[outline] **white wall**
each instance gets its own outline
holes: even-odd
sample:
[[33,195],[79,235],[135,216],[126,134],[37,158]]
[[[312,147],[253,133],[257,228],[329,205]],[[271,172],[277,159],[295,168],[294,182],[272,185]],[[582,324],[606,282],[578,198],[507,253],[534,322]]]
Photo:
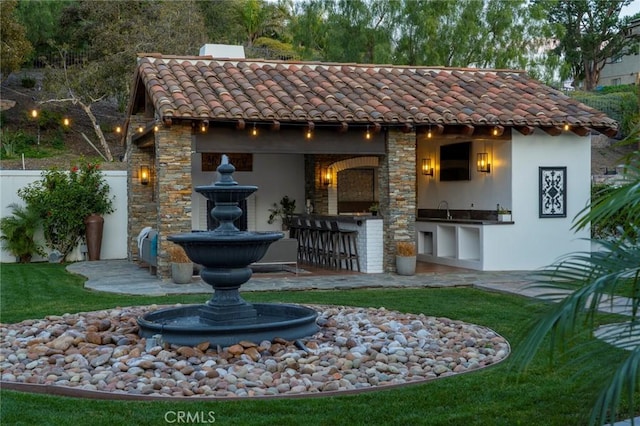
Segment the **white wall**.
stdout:
[[[466,210],[470,209],[485,210],[495,210],[497,203],[510,209],[511,205],[511,144],[505,140],[475,141],[472,146],[471,163],[471,181],[440,181],[439,154],[441,145],[464,141],[442,141],[423,139],[418,142],[417,161],[420,168],[422,158],[431,158],[434,169],[434,177],[425,176],[418,169],[418,209],[436,209],[441,201],[447,201],[450,210]],[[478,172],[476,165],[476,155],[480,152],[488,152],[491,166],[491,173]]]
[[[296,201],[296,213],[303,213],[305,208],[304,187],[304,154],[253,154],[253,171],[249,172],[234,171],[233,178],[238,184],[257,186],[258,190],[247,199],[248,205],[248,229],[264,231],[270,230],[281,231],[280,220],[268,225],[269,210],[274,203],[278,203],[286,195]],[[192,218],[192,228],[199,230],[205,230],[207,217],[206,204],[206,198],[195,191],[192,194],[193,211]],[[218,172],[202,172],[200,153],[194,153],[192,157],[192,176],[194,188],[201,185],[212,185],[218,178]]]
[[[513,131],[513,176],[513,231],[504,234],[505,242],[515,247],[520,243],[524,245],[521,256],[512,256],[510,262],[516,270],[532,265],[544,266],[553,262],[563,255],[579,251],[589,251],[590,247],[589,237],[591,233],[589,229],[578,232],[571,230],[573,222],[578,214],[589,203],[591,180],[590,174],[591,160],[591,151],[590,136],[581,137],[569,132],[553,137],[547,135],[537,128],[533,135],[525,136]],[[539,218],[539,167],[557,167],[567,167],[567,218]]]
[[[127,255],[127,224],[128,220],[127,209],[127,185],[126,171],[103,171],[106,181],[109,185],[111,195],[115,196],[114,213],[104,216],[105,221],[103,233],[103,240],[101,250],[101,259],[125,259]],[[24,187],[30,183],[41,179],[42,171],[32,170],[23,171],[17,170],[0,170],[0,192],[1,198],[0,217],[11,216],[11,210],[8,206],[13,203],[24,205],[23,200],[17,196],[17,190]],[[0,262],[11,263],[16,261],[14,256],[2,249],[0,253]],[[71,260],[81,260],[79,250],[75,250]],[[33,261],[41,261],[46,259],[34,256]],[[44,240],[41,235],[38,239],[44,246]],[[46,248],[45,250],[48,254],[52,249]]]

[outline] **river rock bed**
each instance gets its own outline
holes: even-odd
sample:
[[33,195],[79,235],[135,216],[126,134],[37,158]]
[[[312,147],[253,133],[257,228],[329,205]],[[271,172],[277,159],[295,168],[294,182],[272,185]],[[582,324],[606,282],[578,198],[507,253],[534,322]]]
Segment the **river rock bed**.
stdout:
[[152,305],[64,315],[0,325],[0,370],[2,382],[30,383],[123,394],[182,397],[243,397],[287,395],[359,390],[440,378],[489,366],[506,358],[510,350],[508,342],[489,328],[454,320],[390,311],[383,308],[364,308],[310,305],[318,312],[319,333],[293,342],[277,339],[260,342],[242,342],[229,347],[211,347],[207,341],[195,347],[169,345],[156,338],[145,339],[138,336],[137,318],[160,307]]

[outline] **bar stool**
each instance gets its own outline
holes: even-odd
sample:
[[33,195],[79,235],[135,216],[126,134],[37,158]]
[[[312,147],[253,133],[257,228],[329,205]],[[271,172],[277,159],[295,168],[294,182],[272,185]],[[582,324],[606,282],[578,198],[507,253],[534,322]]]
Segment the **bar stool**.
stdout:
[[345,269],[354,270],[354,261],[358,272],[361,272],[357,244],[357,236],[358,232],[354,230],[341,229],[337,221],[331,221],[330,225],[335,243],[333,259],[337,266],[337,268],[341,268],[344,261]]
[[294,217],[291,222],[291,237],[296,239],[297,243],[297,259],[299,263],[303,263],[305,260],[305,250],[306,252],[305,243],[305,238],[304,234],[305,230],[303,224],[303,220],[298,217]]
[[299,254],[303,263],[312,264],[313,256],[312,250],[313,248],[311,233],[311,229],[309,219],[303,218],[299,218],[299,229],[300,233],[298,241],[299,249]]
[[329,222],[326,220],[317,220],[318,244],[318,257],[320,266],[327,267],[332,267],[332,262],[333,252],[332,247],[331,230]]

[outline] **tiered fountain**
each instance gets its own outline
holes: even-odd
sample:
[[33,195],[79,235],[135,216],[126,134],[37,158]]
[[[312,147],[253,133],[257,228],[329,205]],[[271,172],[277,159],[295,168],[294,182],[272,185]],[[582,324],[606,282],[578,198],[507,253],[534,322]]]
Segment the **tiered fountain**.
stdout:
[[160,335],[164,342],[180,345],[196,345],[206,340],[215,345],[227,346],[244,340],[256,342],[273,339],[277,337],[292,340],[314,334],[318,328],[315,322],[317,314],[314,310],[303,306],[283,304],[251,304],[241,298],[239,288],[250,279],[252,272],[250,265],[263,257],[271,243],[283,237],[282,232],[251,232],[238,230],[233,222],[243,214],[238,204],[257,190],[257,186],[241,186],[231,177],[236,168],[228,162],[228,157],[223,155],[221,163],[217,170],[221,178],[211,186],[196,186],[195,190],[215,203],[210,215],[221,224],[215,230],[171,235],[166,239],[182,246],[192,261],[203,266],[200,275],[203,281],[212,286],[214,290],[213,296],[205,305],[194,305],[158,310],[144,316],[138,320],[141,337],[150,337]]

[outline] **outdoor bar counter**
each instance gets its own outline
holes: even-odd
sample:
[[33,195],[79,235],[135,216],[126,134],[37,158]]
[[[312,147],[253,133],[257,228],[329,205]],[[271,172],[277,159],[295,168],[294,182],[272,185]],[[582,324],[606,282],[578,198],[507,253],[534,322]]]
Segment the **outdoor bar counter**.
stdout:
[[359,257],[360,271],[364,273],[383,273],[383,221],[382,217],[369,214],[356,214],[323,215],[309,214],[296,215],[301,218],[318,221],[336,221],[342,230],[357,231],[356,243]]

